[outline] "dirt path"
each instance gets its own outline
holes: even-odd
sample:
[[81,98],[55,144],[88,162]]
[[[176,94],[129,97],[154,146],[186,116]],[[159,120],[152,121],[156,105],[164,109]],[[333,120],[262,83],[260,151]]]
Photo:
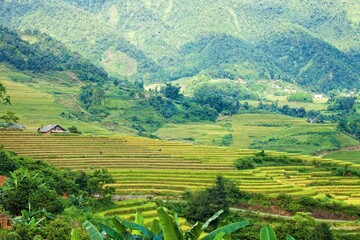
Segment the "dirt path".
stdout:
[[318,155],[318,157],[322,157],[321,158],[331,153],[341,151],[353,151],[360,150],[360,145],[354,145],[356,146],[351,146],[342,148],[338,150],[334,150],[330,151],[327,150],[322,152]]
[[[230,210],[235,211],[245,212],[249,212],[257,215],[266,216],[282,218],[287,219],[294,219],[294,216],[287,216],[262,212],[250,210],[237,208],[230,208]],[[343,220],[325,219],[319,219],[315,218],[316,221],[324,222],[335,223],[352,223],[355,221]]]

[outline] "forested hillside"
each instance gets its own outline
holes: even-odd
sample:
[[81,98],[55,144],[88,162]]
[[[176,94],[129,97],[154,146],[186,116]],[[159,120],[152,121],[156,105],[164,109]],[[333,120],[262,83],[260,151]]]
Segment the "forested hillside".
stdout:
[[183,1],[178,0],[164,1],[160,0],[152,1],[86,0],[80,1],[64,0],[58,1],[31,0],[27,1],[0,1],[1,24],[15,29],[28,30],[38,30],[51,36],[63,43],[72,50],[87,58],[94,64],[102,67],[112,76],[148,82],[164,82],[203,73],[207,73],[215,77],[224,77],[232,79],[282,79],[291,82],[295,81],[314,90],[328,91],[336,88],[359,88],[359,67],[357,62],[360,50],[357,35],[359,31],[359,5],[356,0],[336,1],[323,0],[314,2],[309,0],[305,1],[296,0],[286,1],[278,0],[244,1],[221,0]]
[[10,64],[19,70],[28,70],[37,73],[49,71],[57,71],[70,70],[75,72],[81,80],[89,80],[95,82],[100,82],[106,80],[108,77],[107,73],[102,69],[94,65],[83,58],[78,54],[70,52],[64,45],[48,36],[45,34],[41,34],[38,32],[32,32],[28,31],[21,36],[16,33],[11,31],[6,28],[0,26],[0,62],[4,62]]

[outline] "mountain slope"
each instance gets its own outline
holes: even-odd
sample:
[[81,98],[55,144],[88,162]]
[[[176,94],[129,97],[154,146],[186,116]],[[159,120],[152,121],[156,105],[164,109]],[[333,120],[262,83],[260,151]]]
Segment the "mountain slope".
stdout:
[[34,33],[27,32],[29,34],[21,36],[16,33],[11,31],[6,28],[0,26],[0,62],[5,62],[12,65],[20,70],[29,70],[35,72],[37,72],[71,70],[77,73],[78,77],[83,80],[98,81],[103,81],[107,79],[107,73],[103,70],[97,67],[85,60],[79,55],[71,52],[62,44],[44,34]]
[[[167,81],[208,69],[209,64],[201,64],[207,56],[216,58],[216,55],[207,53],[203,55],[197,53],[195,47],[193,53],[183,54],[183,50],[191,44],[202,41],[210,36],[231,36],[248,44],[258,46],[275,33],[285,34],[292,30],[299,32],[305,45],[311,45],[312,41],[308,36],[317,39],[321,44],[334,48],[330,52],[321,47],[323,61],[330,61],[336,48],[343,53],[336,55],[347,59],[333,62],[339,67],[336,81],[349,81],[338,86],[352,88],[354,80],[359,82],[359,74],[356,64],[360,50],[358,42],[359,22],[359,3],[355,0],[334,1],[324,0],[316,1],[284,0],[244,0],[240,1],[226,0],[208,0],[194,1],[173,0],[169,1],[159,0],[146,1],[90,0],[75,1],[71,0],[30,0],[28,1],[0,1],[1,22],[13,28],[39,30],[48,34],[63,43],[72,50],[78,52],[96,65],[104,67],[110,75],[132,79],[140,79],[147,82]],[[223,57],[221,62],[210,65],[222,70],[234,69],[236,77],[252,78],[264,75],[264,69],[268,72],[288,80],[294,80],[303,83],[301,74],[285,71],[288,65],[277,59],[277,55],[272,53],[271,56],[261,56],[260,61],[255,63],[251,57],[239,57],[236,50],[233,55],[225,55],[229,58]],[[311,73],[311,78],[315,77],[314,82],[324,82],[324,72],[329,73],[329,68],[324,68],[320,74]],[[289,49],[296,48],[296,42],[286,41],[279,49]],[[263,63],[264,58],[277,65]],[[237,62],[244,62],[251,66],[248,75],[249,67]],[[288,57],[296,59],[296,54]],[[335,87],[330,84],[329,90]],[[253,53],[251,49],[248,53]]]
[[336,48],[304,32],[288,31],[290,32],[275,34],[264,39],[258,46],[260,48],[275,59],[277,66],[284,72],[292,76],[301,85],[311,87],[317,91],[328,91],[335,88],[345,88],[349,89],[354,88],[360,89],[360,66],[359,62],[354,61],[345,54]]

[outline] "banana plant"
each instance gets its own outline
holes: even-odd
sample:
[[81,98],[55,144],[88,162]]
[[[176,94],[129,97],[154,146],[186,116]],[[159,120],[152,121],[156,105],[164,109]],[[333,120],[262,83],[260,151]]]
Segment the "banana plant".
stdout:
[[[121,240],[198,240],[203,232],[209,225],[212,221],[219,217],[222,212],[222,210],[213,215],[208,221],[203,224],[196,222],[188,231],[184,232],[181,229],[178,223],[177,216],[173,217],[166,212],[164,208],[161,207],[157,209],[159,220],[155,219],[152,221],[150,229],[144,226],[144,221],[141,214],[137,213],[135,217],[135,222],[124,221],[118,217],[114,217],[113,222],[115,229],[112,228],[102,223],[99,223],[99,227],[104,234],[100,233],[94,225],[87,221],[83,224],[91,239],[92,240],[103,240],[106,234],[106,239]],[[216,240],[229,239],[229,234],[247,226],[250,222],[244,221],[233,223],[217,229],[211,232],[201,239],[204,240]]]
[[78,229],[72,229],[71,234],[71,240],[81,240],[81,238],[80,233]]
[[[275,231],[269,226],[264,226],[260,231],[260,240],[277,240],[277,237]],[[291,235],[287,234],[286,239],[287,240],[295,240]]]
[[[157,209],[160,220],[160,224],[162,228],[164,235],[165,240],[169,239],[180,240],[199,240],[202,233],[208,226],[211,222],[220,216],[223,210],[219,211],[210,218],[203,224],[198,222],[193,225],[189,230],[184,233],[182,231],[178,225],[176,221],[174,221],[168,213],[162,208]],[[217,229],[211,232],[201,239],[206,240],[223,239],[223,237],[239,229],[246,227],[250,223],[247,221],[241,221],[243,222],[238,222],[231,224],[225,226]]]
[[40,211],[34,211],[31,209],[31,205],[29,202],[29,205],[28,210],[25,209],[21,211],[21,214],[23,215],[13,218],[13,219],[15,223],[21,225],[29,229],[34,229],[42,227],[40,223],[46,219],[46,217],[39,218],[37,217],[40,213]]

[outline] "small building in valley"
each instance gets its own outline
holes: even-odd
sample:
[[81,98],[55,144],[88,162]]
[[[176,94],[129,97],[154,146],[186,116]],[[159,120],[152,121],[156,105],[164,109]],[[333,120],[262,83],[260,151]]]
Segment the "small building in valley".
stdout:
[[0,227],[1,229],[5,229],[10,230],[12,227],[11,223],[12,219],[10,215],[4,213],[0,213]]
[[52,125],[48,125],[42,128],[40,128],[39,127],[38,132],[45,134],[58,133],[63,133],[67,132],[64,128],[57,124],[50,124]]

